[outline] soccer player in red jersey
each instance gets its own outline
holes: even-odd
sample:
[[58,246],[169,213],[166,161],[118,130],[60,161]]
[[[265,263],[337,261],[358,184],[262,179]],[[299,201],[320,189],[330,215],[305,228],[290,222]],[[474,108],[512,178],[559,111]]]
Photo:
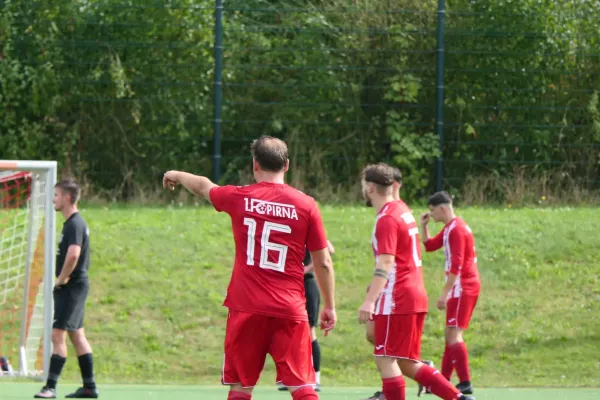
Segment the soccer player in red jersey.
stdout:
[[385,164],[368,165],[363,171],[362,178],[363,195],[368,206],[373,206],[377,212],[375,227],[372,236],[372,245],[376,261],[376,265],[370,287],[365,300],[359,310],[358,317],[360,322],[365,323],[373,318],[375,323],[375,344],[374,353],[376,364],[383,382],[383,391],[387,400],[405,400],[405,383],[403,375],[410,377],[429,389],[434,394],[446,400],[468,399],[436,370],[420,361],[420,347],[424,322],[428,307],[428,302],[422,275],[418,227],[415,218],[404,202],[394,200],[392,187],[394,180],[393,168]]
[[[441,310],[446,309],[446,345],[442,361],[442,375],[450,380],[455,367],[460,383],[456,386],[463,394],[473,394],[473,389],[470,379],[467,348],[463,338],[463,331],[467,329],[480,292],[480,283],[473,234],[468,225],[459,217],[455,215],[452,204],[452,199],[447,192],[438,192],[431,196],[428,201],[429,212],[422,214],[421,223],[424,244],[426,251],[434,251],[445,247],[445,271],[446,281],[442,294],[437,302],[437,307]],[[430,218],[437,222],[442,222],[446,225],[437,236],[431,238],[427,226]]]
[[264,136],[252,142],[253,170],[256,184],[245,186],[218,186],[205,177],[178,171],[168,171],[163,178],[163,186],[173,189],[176,184],[181,184],[191,192],[210,201],[216,210],[230,215],[236,250],[233,270],[224,304],[229,310],[226,331],[222,384],[230,386],[228,400],[247,400],[252,398],[252,391],[258,380],[268,353],[274,359],[278,375],[291,392],[294,400],[311,400],[319,399],[314,389],[315,374],[312,362],[310,329],[305,305],[303,261],[306,247],[310,251],[315,274],[325,306],[320,314],[320,326],[326,333],[333,329],[336,323],[334,304],[334,272],[320,211],[314,199],[284,183],[284,176],[289,167],[287,145],[279,139]]
[[[392,195],[394,200],[402,202],[400,195],[400,190],[402,186],[402,175],[400,170],[393,166],[393,177],[394,181],[392,185]],[[366,337],[368,342],[374,345],[375,343],[375,324],[373,320],[369,320],[366,324]],[[385,400],[385,395],[383,394],[383,390],[376,392],[364,400]],[[423,386],[419,385],[418,396],[420,396],[423,391],[429,393]],[[422,360],[423,363],[432,367],[434,366],[433,362],[429,360]]]

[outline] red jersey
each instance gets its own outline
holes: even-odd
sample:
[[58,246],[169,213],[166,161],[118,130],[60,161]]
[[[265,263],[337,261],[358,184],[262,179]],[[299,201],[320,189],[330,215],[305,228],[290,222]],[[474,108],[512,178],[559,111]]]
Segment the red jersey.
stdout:
[[480,289],[480,282],[473,234],[468,225],[461,218],[457,217],[448,223],[438,235],[428,240],[424,243],[426,251],[435,251],[443,246],[445,249],[445,270],[446,280],[449,273],[457,275],[456,281],[450,293],[449,298],[459,298],[461,293],[474,296],[479,295]]
[[414,216],[405,203],[401,201],[394,201],[386,204],[377,216],[372,238],[372,246],[376,261],[381,254],[394,255],[396,261],[389,272],[388,281],[376,305],[375,315],[406,314],[428,312],[428,300],[423,280],[421,265],[421,253],[419,241],[419,231]]
[[326,235],[319,209],[313,198],[287,185],[266,182],[245,186],[224,186],[211,189],[210,200],[217,211],[230,214],[235,245],[235,262],[224,305],[233,310],[297,320],[307,320],[303,263],[306,247],[310,251],[322,250],[327,247]]

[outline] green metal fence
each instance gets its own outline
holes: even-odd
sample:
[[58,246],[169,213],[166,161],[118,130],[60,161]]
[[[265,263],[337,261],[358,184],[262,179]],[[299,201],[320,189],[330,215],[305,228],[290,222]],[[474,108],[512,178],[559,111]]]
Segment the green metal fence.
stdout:
[[322,198],[352,198],[361,167],[370,162],[385,161],[399,166],[405,174],[405,196],[414,199],[441,187],[460,194],[482,191],[485,200],[511,200],[507,192],[530,189],[540,195],[576,191],[583,195],[600,187],[600,110],[597,103],[600,88],[599,7],[596,1],[540,2],[492,1],[286,1],[246,0],[83,2],[33,0],[29,2],[0,2],[2,56],[0,88],[3,117],[0,123],[2,158],[58,158],[66,169],[112,196],[129,198],[154,183],[167,168],[183,168],[210,175],[224,183],[249,181],[249,142],[262,133],[283,137],[289,144],[292,163],[290,182]]

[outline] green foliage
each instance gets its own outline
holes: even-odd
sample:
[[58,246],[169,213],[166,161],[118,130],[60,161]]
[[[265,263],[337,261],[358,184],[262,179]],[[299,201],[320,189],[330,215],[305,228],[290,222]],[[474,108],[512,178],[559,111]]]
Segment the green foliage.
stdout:
[[[82,3],[65,0],[0,1],[0,158],[57,159],[65,173],[73,173],[107,198],[135,198],[147,187],[154,187],[165,169],[175,168],[210,174],[212,158],[214,1],[210,0],[132,1],[102,0]],[[248,142],[262,133],[287,139],[292,159],[291,182],[325,201],[357,199],[356,180],[363,165],[382,160],[401,166],[406,178],[406,197],[415,199],[432,190],[435,160],[440,154],[435,129],[436,0],[364,1],[249,0],[226,2],[224,13],[223,129],[223,182],[245,182],[249,180]],[[443,154],[447,184],[454,191],[463,190],[467,179],[511,176],[524,165],[537,180],[549,174],[560,177],[555,183],[564,190],[575,184],[582,192],[599,188],[600,126],[598,91],[600,31],[596,28],[600,9],[596,1],[488,1],[449,0],[445,40],[445,122]],[[492,200],[508,199],[501,188]]]
[[[405,196],[409,198],[417,198],[417,195],[422,195],[421,190],[429,187],[429,177],[431,173],[430,162],[440,154],[439,149],[438,137],[431,132],[417,133],[411,123],[411,115],[405,111],[390,110],[386,114],[386,132],[392,142],[391,147],[393,154],[393,163],[399,167],[403,174],[403,182]],[[416,103],[421,89],[421,84],[419,79],[409,74],[392,77],[386,85],[387,89],[383,98],[395,103],[406,104]]]
[[600,71],[597,49],[600,42],[600,33],[597,29],[598,2],[589,1],[570,1],[562,3],[551,1],[494,1],[478,2],[457,0],[450,2],[447,29],[446,120],[456,122],[447,128],[445,138],[448,143],[446,175],[464,178],[469,176],[488,175],[491,168],[496,174],[512,176],[516,166],[531,166],[531,177],[540,176],[550,171],[560,171],[558,185],[576,181],[580,187],[588,189],[598,188],[600,143],[597,136],[593,101]]

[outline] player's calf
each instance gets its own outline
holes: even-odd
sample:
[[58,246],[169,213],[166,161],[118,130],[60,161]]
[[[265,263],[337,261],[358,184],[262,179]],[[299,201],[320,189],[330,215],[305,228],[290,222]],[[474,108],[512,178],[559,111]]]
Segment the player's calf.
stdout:
[[228,400],[251,400],[252,398],[252,392],[233,390],[233,389],[229,391],[228,396]]
[[[431,393],[426,387],[419,383],[418,386],[417,396],[420,397],[422,393],[428,394],[432,394]],[[428,360],[422,360],[423,364],[427,365],[433,368],[434,366],[433,362]]]
[[34,398],[56,398],[56,386],[61,373],[67,358],[61,356],[57,354],[53,354],[50,360],[50,364],[46,384],[42,389],[42,390],[35,395]]
[[406,384],[403,376],[400,375],[395,377],[382,379],[383,387],[383,393],[386,400],[405,400],[405,390]]
[[406,385],[399,366],[396,359],[391,357],[381,356],[375,358],[376,365],[380,373],[382,380],[382,390],[386,400],[405,400],[405,389]]
[[436,370],[428,365],[420,363],[415,363],[417,368],[418,368],[414,377],[417,382],[425,387],[429,388],[431,393],[445,400],[467,400],[472,399],[463,394],[447,380]]

